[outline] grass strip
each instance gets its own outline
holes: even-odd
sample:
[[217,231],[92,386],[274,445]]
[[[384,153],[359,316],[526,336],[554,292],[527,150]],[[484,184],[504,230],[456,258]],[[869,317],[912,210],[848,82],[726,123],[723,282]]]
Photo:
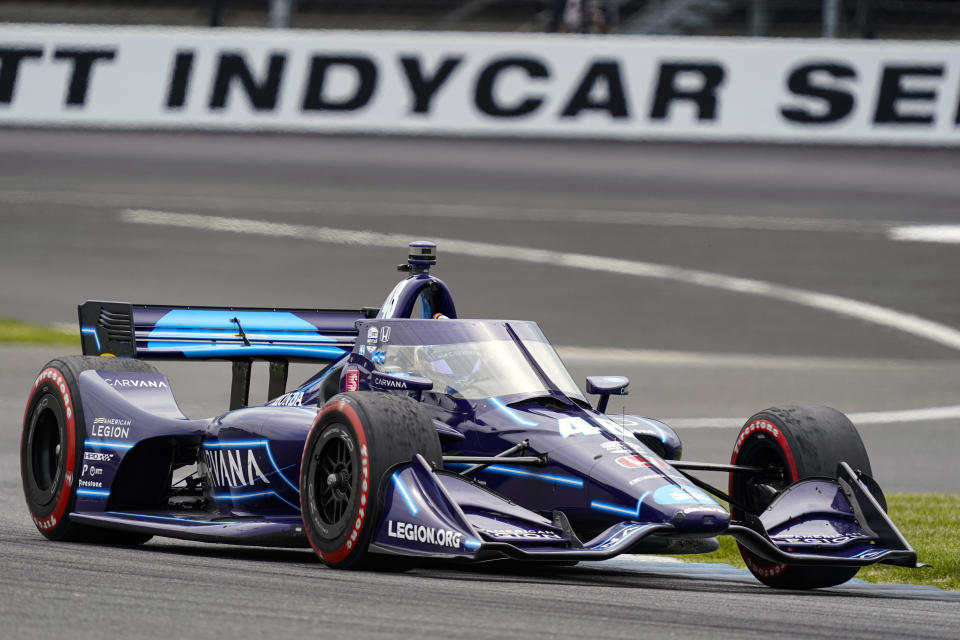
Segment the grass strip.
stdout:
[[[856,577],[872,583],[915,584],[933,586],[948,590],[960,590],[960,539],[956,534],[960,529],[960,494],[910,494],[903,493],[887,495],[888,513],[906,539],[917,552],[919,561],[930,564],[933,568],[911,569],[886,565],[874,565],[861,569]],[[741,568],[745,567],[736,544],[731,537],[720,537],[720,549],[712,554],[675,556],[685,561],[729,564]]]
[[69,346],[79,347],[79,334],[75,331],[30,323],[8,318],[0,318],[0,344],[7,344],[71,345]]

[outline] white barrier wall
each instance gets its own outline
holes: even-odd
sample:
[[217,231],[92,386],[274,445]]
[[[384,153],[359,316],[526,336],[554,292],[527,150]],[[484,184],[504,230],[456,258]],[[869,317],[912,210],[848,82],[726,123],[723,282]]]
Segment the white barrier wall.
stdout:
[[610,37],[453,33],[226,30],[0,25],[0,125],[76,125],[80,126],[514,135],[632,139],[704,139],[960,145],[960,44],[926,42]]

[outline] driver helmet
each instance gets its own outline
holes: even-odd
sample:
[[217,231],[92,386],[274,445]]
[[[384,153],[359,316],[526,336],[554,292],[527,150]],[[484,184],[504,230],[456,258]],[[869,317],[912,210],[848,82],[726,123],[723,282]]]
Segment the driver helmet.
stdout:
[[432,379],[441,381],[448,386],[455,388],[470,380],[482,370],[483,358],[481,351],[459,345],[429,345],[420,347],[417,351],[418,368],[423,374]]

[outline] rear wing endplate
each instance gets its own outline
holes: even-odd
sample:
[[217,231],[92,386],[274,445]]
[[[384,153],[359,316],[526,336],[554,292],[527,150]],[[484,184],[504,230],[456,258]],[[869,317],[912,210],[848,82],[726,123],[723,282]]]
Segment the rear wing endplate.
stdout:
[[231,407],[246,405],[249,393],[250,365],[255,359],[271,362],[268,396],[272,398],[285,392],[288,362],[335,362],[347,355],[354,347],[357,337],[356,320],[375,317],[379,309],[339,310],[181,306],[138,305],[125,302],[88,301],[78,306],[83,355],[102,355],[151,360],[225,360],[233,362],[233,386],[231,394]]

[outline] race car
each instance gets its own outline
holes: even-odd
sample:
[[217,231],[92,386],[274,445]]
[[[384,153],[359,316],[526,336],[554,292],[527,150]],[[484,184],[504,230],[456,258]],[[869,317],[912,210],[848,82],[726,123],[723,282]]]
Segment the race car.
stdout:
[[[468,564],[501,560],[567,564],[641,553],[704,553],[716,550],[720,534],[735,537],[747,566],[760,581],[773,587],[807,589],[843,584],[869,563],[917,567],[917,555],[888,517],[863,444],[852,422],[826,406],[769,408],[750,417],[737,436],[729,464],[682,461],[681,439],[667,424],[651,418],[605,413],[610,396],[627,394],[629,381],[623,376],[588,376],[583,394],[536,323],[530,321],[461,319],[447,284],[429,273],[437,257],[435,244],[414,241],[400,270],[407,273],[378,308],[346,310],[166,306],[90,301],[78,306],[83,356],[66,356],[49,361],[35,380],[25,409],[21,445],[21,473],[27,505],[38,530],[49,539],[138,545],[157,535],[205,542],[313,548],[324,564],[340,569],[405,570],[428,558]],[[229,360],[233,372],[229,411],[213,418],[187,418],[176,404],[169,380],[147,361],[162,360]],[[252,362],[269,362],[269,403],[248,407]],[[320,372],[294,388],[286,389],[289,362],[316,362]],[[728,472],[730,485],[720,490],[691,474],[699,470]]]

